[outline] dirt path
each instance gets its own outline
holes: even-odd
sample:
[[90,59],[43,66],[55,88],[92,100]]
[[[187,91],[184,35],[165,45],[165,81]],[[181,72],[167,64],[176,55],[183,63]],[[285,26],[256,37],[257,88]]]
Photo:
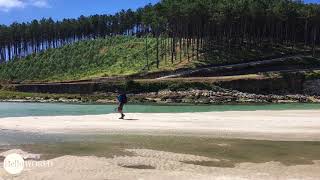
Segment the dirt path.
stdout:
[[[177,77],[189,77],[193,75],[194,74],[201,72],[208,72],[225,69],[227,71],[233,68],[244,68],[249,66],[253,66],[264,65],[270,64],[278,62],[284,62],[289,60],[292,58],[300,58],[304,56],[295,55],[297,56],[293,56],[278,58],[266,60],[253,61],[251,62],[234,64],[226,65],[218,65],[200,68],[190,70],[186,70],[175,73],[174,73],[157,78],[155,79],[179,78]],[[300,69],[290,70],[282,69],[284,70],[274,71],[271,72],[288,72],[293,71],[312,70],[310,69]],[[320,68],[318,68],[313,69],[316,70]]]

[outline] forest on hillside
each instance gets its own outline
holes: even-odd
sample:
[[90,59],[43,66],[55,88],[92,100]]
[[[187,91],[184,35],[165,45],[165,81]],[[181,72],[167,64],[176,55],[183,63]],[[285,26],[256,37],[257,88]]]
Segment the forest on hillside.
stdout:
[[[148,71],[157,70],[156,66],[150,62],[150,68],[147,70],[146,59],[146,51],[148,54],[148,59],[156,59],[156,54],[155,50],[156,42],[156,38],[139,38],[131,36],[116,36],[114,37],[103,38],[92,40],[85,40],[77,42],[71,45],[66,45],[62,47],[53,49],[49,49],[44,52],[32,54],[21,60],[11,61],[0,65],[0,82],[3,80],[26,81],[30,80],[43,81],[56,81],[77,80],[100,77],[104,77],[122,75],[128,75],[140,73],[144,71]],[[170,67],[171,63],[162,60],[159,67],[162,69]],[[145,43],[146,39],[148,43],[147,52]]]
[[142,37],[151,37],[156,39],[156,63],[158,67],[162,58],[168,57],[159,51],[170,52],[171,62],[182,56],[186,57],[190,60],[201,57],[210,58],[210,54],[214,53],[216,49],[222,49],[228,52],[234,49],[249,49],[253,47],[264,48],[269,47],[304,48],[314,55],[320,42],[320,4],[305,4],[301,1],[283,0],[162,0],[154,6],[150,4],[136,10],[123,10],[113,15],[95,15],[87,17],[82,16],[77,19],[64,19],[60,21],[55,21],[50,18],[23,23],[14,23],[9,26],[0,25],[0,63],[4,63],[22,58],[51,48],[55,48],[74,43],[81,40],[89,40],[119,35]]

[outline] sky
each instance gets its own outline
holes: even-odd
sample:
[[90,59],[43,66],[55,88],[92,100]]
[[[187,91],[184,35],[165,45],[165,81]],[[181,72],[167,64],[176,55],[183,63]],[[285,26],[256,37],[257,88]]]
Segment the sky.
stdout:
[[[113,14],[118,11],[122,9],[135,9],[151,3],[153,4],[158,2],[160,0],[0,0],[0,24],[4,24],[8,25],[14,22],[29,22],[34,19],[48,18],[51,17],[55,20],[60,20],[64,18],[76,18],[82,15],[89,16],[87,15],[102,14]],[[320,0],[305,0],[306,3],[320,3]]]
[[34,19],[40,19],[44,17],[47,18],[51,17],[55,20],[60,20],[64,18],[76,18],[82,15],[107,14],[113,14],[117,12],[122,9],[136,9],[144,6],[150,3],[154,4],[160,0],[0,0],[0,24],[4,24],[8,25],[14,22],[28,22]]

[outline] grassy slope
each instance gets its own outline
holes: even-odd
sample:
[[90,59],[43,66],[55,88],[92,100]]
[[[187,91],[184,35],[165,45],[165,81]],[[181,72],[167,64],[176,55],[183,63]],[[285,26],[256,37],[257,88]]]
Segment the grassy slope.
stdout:
[[[144,38],[126,37],[119,36],[105,39],[83,41],[56,49],[50,49],[42,53],[31,55],[24,59],[8,63],[4,65],[0,65],[0,80],[10,80],[23,81],[27,80],[44,81],[76,80],[117,75],[127,75],[142,72],[146,65],[146,58],[145,47],[146,39]],[[152,38],[148,38],[148,50],[149,62],[156,61],[155,53],[156,41]],[[160,69],[170,69],[170,67],[178,65],[176,64],[167,64],[161,63]],[[150,70],[155,70],[155,63],[150,68]]]
[[[0,81],[22,81],[26,82],[31,81],[39,81],[48,82],[61,81],[89,79],[98,77],[119,76],[146,72],[146,38],[141,38],[122,36],[117,36],[104,39],[82,41],[74,44],[55,49],[50,49],[44,52],[31,55],[23,59],[0,65]],[[182,61],[179,60],[179,48],[177,48],[177,57],[173,64],[170,63],[171,59],[171,53],[167,51],[167,59],[161,61],[159,70],[155,66],[156,54],[156,38],[148,38],[148,58],[151,65],[149,71],[153,71],[172,70],[183,67],[193,67],[207,65],[228,64],[246,62],[254,60],[266,59],[281,55],[296,53],[302,50],[283,47],[270,47],[266,48],[252,47],[254,49],[240,49],[234,48],[230,50],[222,48],[213,52],[209,52],[207,58],[203,56],[196,60],[195,55],[189,54],[190,57],[195,57],[188,63],[186,53],[182,52]]]

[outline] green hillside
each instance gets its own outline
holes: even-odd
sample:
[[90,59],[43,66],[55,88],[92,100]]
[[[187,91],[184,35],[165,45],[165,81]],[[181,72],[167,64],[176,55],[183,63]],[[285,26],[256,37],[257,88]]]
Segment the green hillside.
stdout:
[[[199,51],[199,56],[197,59],[197,51],[186,51],[178,42],[173,53],[172,50],[172,39],[160,38],[157,45],[157,38],[144,37],[140,38],[133,36],[115,36],[101,39],[81,41],[55,49],[53,48],[47,50],[39,53],[35,53],[22,59],[16,59],[0,64],[0,81],[7,81],[28,82],[32,81],[41,82],[48,82],[78,80],[115,76],[123,76],[147,72],[164,71],[169,71],[184,67],[197,67],[241,63],[290,55],[304,52],[304,48],[289,48],[284,46],[253,47],[246,49],[238,49],[236,48],[228,50],[227,47],[217,47],[215,51],[206,50],[206,53]],[[159,61],[159,69],[156,63],[158,53]],[[195,45],[189,49],[197,49]],[[157,54],[157,46],[159,49]]]
[[[0,25],[0,81],[63,81],[89,79],[97,77],[120,76],[150,71],[172,70],[183,67],[196,67],[233,64],[261,60],[265,60],[302,54],[319,58],[320,36],[320,4],[306,4],[301,1],[281,0],[262,0],[258,1],[248,0],[163,0],[158,3],[147,5],[136,10],[123,10],[113,15],[103,14],[55,21],[51,18],[7,25]],[[281,69],[273,64],[273,70],[289,69],[286,67]],[[27,58],[19,59],[28,55]]]
[[[19,59],[0,65],[0,79],[5,80],[26,81],[24,80],[43,81],[77,80],[98,77],[104,77],[118,75],[125,75],[143,72],[143,71],[147,70],[147,58],[148,56],[150,71],[156,70],[156,64],[154,63],[156,59],[156,39],[152,38],[147,39],[148,46],[147,55],[146,54],[146,38],[127,37],[123,36],[117,36],[104,39],[82,41],[56,49],[50,49],[44,52],[31,55],[23,59]],[[159,69],[167,69],[176,65],[177,64],[166,63],[161,61]]]

